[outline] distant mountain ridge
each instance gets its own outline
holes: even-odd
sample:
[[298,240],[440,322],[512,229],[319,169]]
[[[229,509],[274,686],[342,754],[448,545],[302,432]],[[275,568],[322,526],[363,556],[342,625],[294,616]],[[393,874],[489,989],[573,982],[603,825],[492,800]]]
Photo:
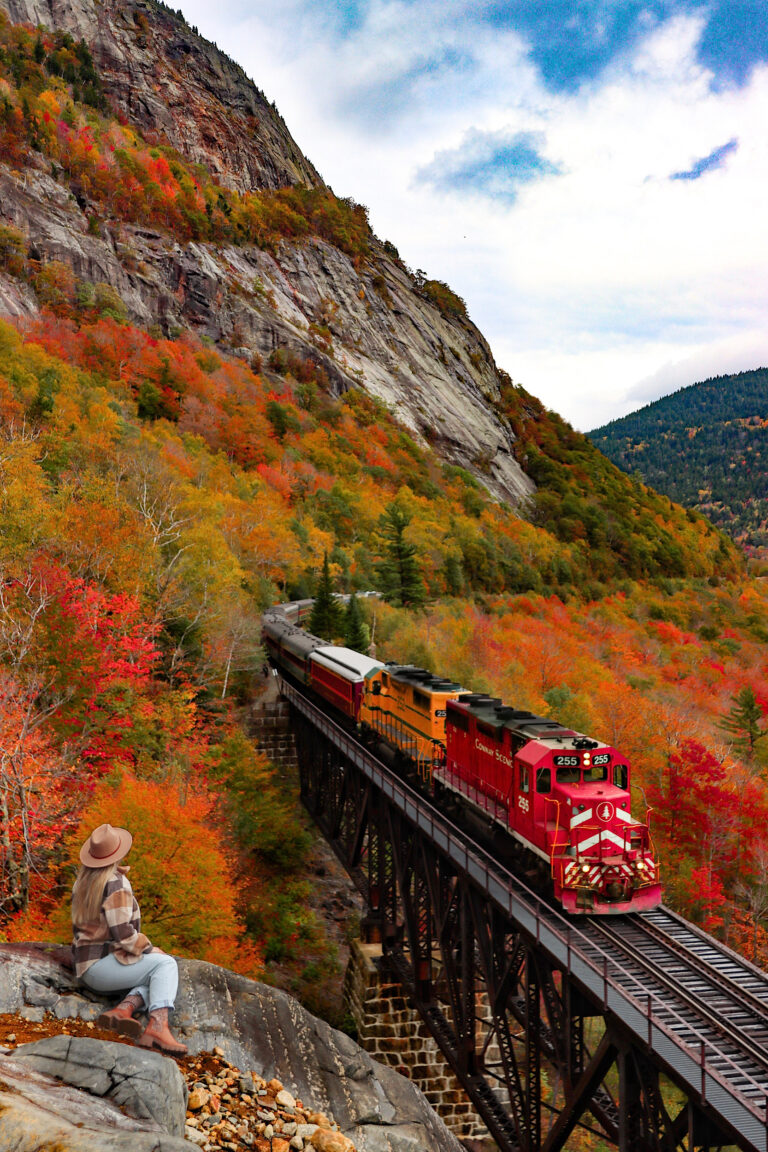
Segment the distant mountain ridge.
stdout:
[[715,377],[689,386],[588,433],[593,443],[624,472],[638,475],[646,483],[684,506],[700,510],[738,541],[750,547],[768,547],[768,368],[762,367],[751,371]]

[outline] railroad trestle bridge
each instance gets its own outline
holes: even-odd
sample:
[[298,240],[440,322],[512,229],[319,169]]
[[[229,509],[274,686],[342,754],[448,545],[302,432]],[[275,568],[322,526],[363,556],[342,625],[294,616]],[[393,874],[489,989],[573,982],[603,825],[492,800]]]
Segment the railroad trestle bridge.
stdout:
[[569,920],[549,906],[295,688],[284,683],[298,752],[302,799],[364,896],[367,908],[364,929],[382,942],[384,959],[409,996],[502,1152],[560,1152],[578,1124],[625,1152],[691,1152],[735,1145],[749,1152],[768,1152],[766,1117],[768,1086],[768,976],[665,909],[632,917]]

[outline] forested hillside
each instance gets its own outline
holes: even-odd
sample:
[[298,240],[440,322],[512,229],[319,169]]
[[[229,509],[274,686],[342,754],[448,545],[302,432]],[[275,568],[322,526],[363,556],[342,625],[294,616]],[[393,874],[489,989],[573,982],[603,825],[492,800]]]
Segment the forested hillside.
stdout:
[[688,508],[696,508],[739,542],[754,548],[768,546],[768,368],[755,371],[713,378],[680,390],[590,433],[591,441],[618,466]]
[[[66,933],[66,894],[77,844],[102,819],[130,826],[141,843],[140,893],[150,934],[161,945],[261,974],[275,962],[313,1008],[334,957],[307,909],[306,832],[275,774],[254,748],[243,722],[261,686],[260,612],[272,602],[314,593],[323,572],[339,592],[381,587],[389,598],[367,622],[389,657],[418,660],[610,738],[635,756],[641,785],[662,808],[683,776],[705,765],[716,791],[696,796],[697,842],[664,833],[672,899],[694,910],[704,877],[738,926],[749,909],[736,880],[760,886],[756,854],[734,861],[732,840],[715,842],[715,807],[728,801],[741,833],[763,827],[763,714],[768,708],[761,592],[743,581],[742,555],[709,521],[622,474],[590,443],[497,368],[487,345],[450,287],[410,270],[392,246],[372,235],[364,208],[334,195],[295,148],[276,112],[247,130],[262,133],[258,165],[242,141],[235,172],[192,120],[167,125],[184,77],[163,45],[196,44],[213,79],[198,84],[193,53],[183,53],[199,115],[212,124],[227,116],[227,99],[246,107],[243,76],[163,5],[82,1],[67,8],[74,32],[19,25],[0,16],[0,331],[0,929],[15,938]],[[757,712],[749,745],[716,725],[748,689]],[[389,580],[402,548],[414,562],[407,590]],[[132,83],[146,94],[138,123],[129,117]]]

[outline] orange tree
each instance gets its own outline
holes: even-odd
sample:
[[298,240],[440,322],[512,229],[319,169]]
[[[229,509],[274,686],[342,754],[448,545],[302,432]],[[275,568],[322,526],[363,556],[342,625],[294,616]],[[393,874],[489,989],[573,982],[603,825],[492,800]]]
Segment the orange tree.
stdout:
[[[135,839],[128,863],[133,865],[130,878],[142,912],[142,927],[155,945],[175,954],[214,962],[254,977],[261,971],[260,953],[246,937],[236,911],[238,895],[232,868],[212,818],[213,801],[204,793],[184,797],[165,782],[138,780],[125,773],[118,782],[103,780],[84,810],[76,833],[68,841],[67,856],[72,872],[77,868],[79,847],[94,828],[105,822],[128,829]],[[59,930],[65,925],[69,904],[68,896],[52,920]]]

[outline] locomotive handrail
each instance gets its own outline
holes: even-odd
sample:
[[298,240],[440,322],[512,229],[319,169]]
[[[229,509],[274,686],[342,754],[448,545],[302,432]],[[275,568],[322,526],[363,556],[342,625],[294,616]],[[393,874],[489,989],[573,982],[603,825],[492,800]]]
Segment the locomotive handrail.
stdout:
[[[293,686],[281,680],[281,693],[340,749],[399,808],[403,815],[443,850],[488,897],[545,949],[554,959],[602,1001],[603,1009],[613,1011],[626,1027],[690,1084],[694,1091],[761,1152],[768,1152],[766,1117],[767,1070],[765,1083],[759,1082],[741,1068],[738,1063],[668,1004],[663,1006],[698,1042],[697,1048],[679,1037],[669,1026],[655,1017],[651,1008],[659,997],[646,993],[644,1005],[614,979],[609,969],[635,983],[638,978],[570,923],[472,841],[414,789],[399,778]],[[737,1074],[742,1085],[747,1081],[762,1106],[738,1090],[716,1069],[707,1064],[707,1055],[718,1057]],[[602,968],[585,952],[585,947],[602,956]]]

